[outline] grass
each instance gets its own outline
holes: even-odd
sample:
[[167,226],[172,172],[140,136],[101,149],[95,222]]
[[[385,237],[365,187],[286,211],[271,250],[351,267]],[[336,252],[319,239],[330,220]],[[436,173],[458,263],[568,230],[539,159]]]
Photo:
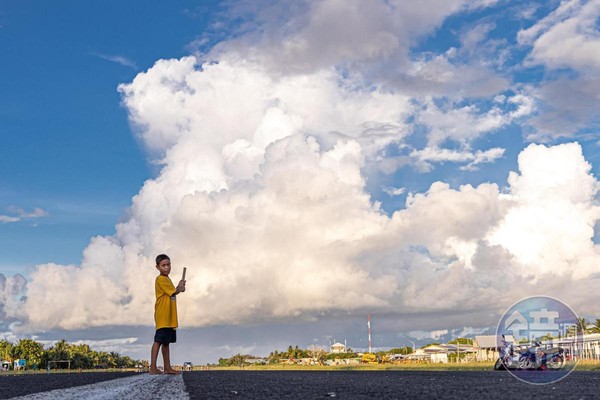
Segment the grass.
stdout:
[[472,362],[474,363],[446,364],[439,363],[437,364],[413,363],[391,364],[370,364],[348,365],[316,365],[312,366],[308,365],[289,365],[285,364],[263,365],[253,365],[242,367],[211,367],[210,370],[229,370],[268,371],[386,371],[401,370],[405,371],[415,370],[420,371],[424,370],[437,371],[467,371],[492,370],[494,362]]
[[[489,371],[493,370],[494,361],[487,362],[453,363],[444,364],[442,363],[410,363],[388,364],[330,365],[299,365],[295,364],[251,365],[243,367],[215,367],[198,366],[194,367],[194,371],[204,370],[241,371],[239,370],[252,371]],[[600,371],[600,360],[580,360],[575,368],[576,371]],[[16,371],[0,372],[0,376],[4,375],[25,374],[47,374],[46,370],[28,370],[24,371]],[[92,370],[83,370],[82,373],[91,372],[134,372],[138,369],[107,369],[99,370],[96,369]],[[70,370],[51,370],[50,374],[59,373],[80,373],[75,369]]]
[[[253,365],[242,367],[210,367],[210,370],[237,371],[241,370],[254,371],[493,371],[494,362],[490,361],[488,362],[452,363],[445,364],[439,363],[413,363],[391,364],[371,364],[349,365],[317,365],[313,366],[307,365],[288,365],[284,364],[266,365]],[[574,369],[577,371],[600,371],[600,360],[580,360]]]
[[53,369],[49,371],[42,369],[34,370],[30,369],[26,370],[14,370],[4,371],[0,372],[0,376],[7,375],[16,375],[39,374],[46,374],[75,373],[81,373],[104,372],[118,373],[123,372],[135,372],[139,370],[132,368],[110,368],[108,369],[84,369],[80,371],[77,369]]
[[577,364],[575,368],[575,370],[580,371],[600,371],[600,361],[598,360],[580,360]]

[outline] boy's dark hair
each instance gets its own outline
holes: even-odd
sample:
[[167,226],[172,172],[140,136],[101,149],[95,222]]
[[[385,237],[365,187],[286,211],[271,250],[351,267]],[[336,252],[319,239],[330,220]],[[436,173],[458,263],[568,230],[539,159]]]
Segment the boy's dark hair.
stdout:
[[156,265],[159,265],[162,261],[166,260],[170,260],[170,257],[165,254],[159,254],[156,258]]

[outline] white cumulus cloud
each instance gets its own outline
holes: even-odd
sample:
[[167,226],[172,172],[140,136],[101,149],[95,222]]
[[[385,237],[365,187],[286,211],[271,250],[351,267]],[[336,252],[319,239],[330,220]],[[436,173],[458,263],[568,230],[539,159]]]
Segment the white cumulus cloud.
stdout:
[[[406,206],[388,216],[368,190],[369,171],[382,164],[391,173],[400,163],[388,149],[392,145],[416,151],[406,156],[426,169],[439,162],[454,161],[469,170],[503,157],[504,148],[473,149],[473,142],[535,112],[534,94],[528,88],[501,96],[506,81],[501,79],[484,90],[493,100],[484,105],[449,95],[443,99],[408,95],[412,86],[396,79],[368,81],[363,64],[353,70],[347,62],[371,63],[379,57],[412,65],[407,50],[413,40],[431,32],[449,15],[494,2],[421,2],[418,7],[400,7],[401,2],[332,1],[309,3],[303,16],[292,20],[285,35],[276,30],[258,40],[250,35],[222,44],[204,58],[192,56],[160,61],[119,88],[134,131],[159,166],[158,175],[144,182],[114,235],[92,238],[79,265],[37,265],[27,286],[26,298],[16,300],[16,291],[0,285],[0,298],[7,317],[22,321],[22,330],[71,329],[108,325],[152,325],[153,308],[154,256],[164,252],[173,257],[172,279],[177,281],[184,266],[188,268],[188,290],[178,298],[180,321],[185,327],[294,319],[312,320],[325,316],[374,311],[425,316],[419,328],[435,330],[430,314],[451,318],[460,309],[460,327],[493,323],[500,306],[527,294],[560,290],[565,299],[591,298],[598,267],[593,228],[600,217],[595,200],[599,186],[577,142],[555,146],[531,145],[520,153],[518,169],[510,174],[506,189],[492,183],[454,187],[445,182],[433,182],[425,192],[408,192]],[[361,21],[355,47],[341,35],[324,35],[332,25],[323,23],[337,17]],[[453,54],[415,64],[412,77],[423,82],[429,71],[451,71],[458,66],[447,64]],[[417,125],[426,128],[425,149],[411,149],[406,142]],[[464,46],[473,47],[489,33],[490,26],[472,31]],[[287,71],[286,66],[302,59],[307,63]],[[475,76],[487,80],[489,71]],[[449,141],[458,145],[450,149],[444,146]]]

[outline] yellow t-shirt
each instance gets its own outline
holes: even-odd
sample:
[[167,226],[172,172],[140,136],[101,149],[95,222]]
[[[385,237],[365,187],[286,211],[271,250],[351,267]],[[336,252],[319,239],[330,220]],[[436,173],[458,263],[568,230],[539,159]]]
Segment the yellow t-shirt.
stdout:
[[176,296],[172,295],[177,291],[171,280],[167,276],[159,275],[155,281],[155,292],[156,296],[155,311],[155,317],[156,329],[169,327],[174,328],[178,327],[177,309],[176,302]]

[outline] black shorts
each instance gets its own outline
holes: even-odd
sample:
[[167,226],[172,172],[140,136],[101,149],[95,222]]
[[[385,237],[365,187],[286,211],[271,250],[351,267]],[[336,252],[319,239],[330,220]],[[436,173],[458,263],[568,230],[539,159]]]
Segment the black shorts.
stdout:
[[157,330],[156,331],[154,338],[154,342],[157,342],[163,344],[175,343],[176,341],[176,330],[173,328],[161,328]]

